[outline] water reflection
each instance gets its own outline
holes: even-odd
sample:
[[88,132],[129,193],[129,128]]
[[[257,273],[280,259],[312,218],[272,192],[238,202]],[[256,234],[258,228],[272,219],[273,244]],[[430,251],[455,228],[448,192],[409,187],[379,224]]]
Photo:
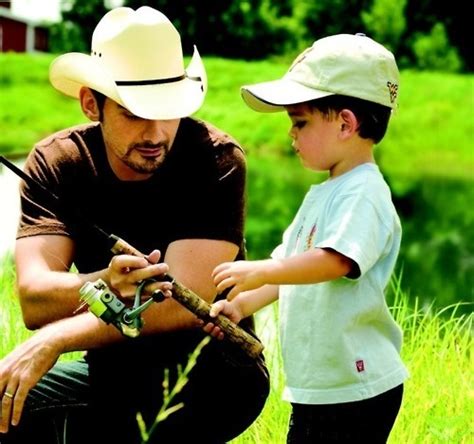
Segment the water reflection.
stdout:
[[[2,164],[0,164],[0,205],[1,209],[0,226],[0,258],[6,254],[13,251],[20,209],[19,188],[20,178]],[[24,159],[12,161],[18,168],[22,169],[24,165]]]

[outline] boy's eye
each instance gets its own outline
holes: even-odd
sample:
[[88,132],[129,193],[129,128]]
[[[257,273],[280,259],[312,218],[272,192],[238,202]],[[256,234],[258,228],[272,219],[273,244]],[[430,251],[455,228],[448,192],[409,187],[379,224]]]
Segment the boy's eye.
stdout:
[[303,128],[305,126],[306,122],[304,121],[295,121],[297,122],[293,122],[293,127],[299,129]]

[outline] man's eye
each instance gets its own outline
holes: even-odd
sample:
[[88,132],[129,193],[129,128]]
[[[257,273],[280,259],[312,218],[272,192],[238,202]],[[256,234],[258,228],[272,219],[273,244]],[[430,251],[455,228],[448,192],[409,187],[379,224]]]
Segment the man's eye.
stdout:
[[133,114],[129,113],[124,113],[125,118],[127,118],[129,120],[138,120],[139,118],[139,117]]

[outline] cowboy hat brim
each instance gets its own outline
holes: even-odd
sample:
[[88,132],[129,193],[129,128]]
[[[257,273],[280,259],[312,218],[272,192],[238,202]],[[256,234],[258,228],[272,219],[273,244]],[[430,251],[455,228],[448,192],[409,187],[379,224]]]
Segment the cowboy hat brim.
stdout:
[[78,98],[81,87],[88,87],[105,95],[127,109],[133,114],[144,119],[165,120],[186,117],[197,111],[202,105],[206,91],[207,84],[205,70],[196,47],[185,77],[177,81],[154,84],[138,84],[118,86],[107,70],[101,64],[97,58],[80,53],[70,53],[60,56],[53,61],[50,67],[50,81],[57,90],[71,97]]

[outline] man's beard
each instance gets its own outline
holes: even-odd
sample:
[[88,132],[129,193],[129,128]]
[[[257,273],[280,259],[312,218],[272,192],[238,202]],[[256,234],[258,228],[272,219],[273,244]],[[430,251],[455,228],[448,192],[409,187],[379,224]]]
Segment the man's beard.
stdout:
[[[162,165],[166,158],[169,151],[168,143],[161,143],[163,144],[156,145],[146,144],[134,145],[128,149],[127,153],[123,157],[121,160],[130,168],[134,171],[141,174],[149,174],[154,172]],[[146,158],[141,156],[139,161],[132,159],[132,154],[137,147],[144,148],[161,148],[161,155],[157,158]]]

